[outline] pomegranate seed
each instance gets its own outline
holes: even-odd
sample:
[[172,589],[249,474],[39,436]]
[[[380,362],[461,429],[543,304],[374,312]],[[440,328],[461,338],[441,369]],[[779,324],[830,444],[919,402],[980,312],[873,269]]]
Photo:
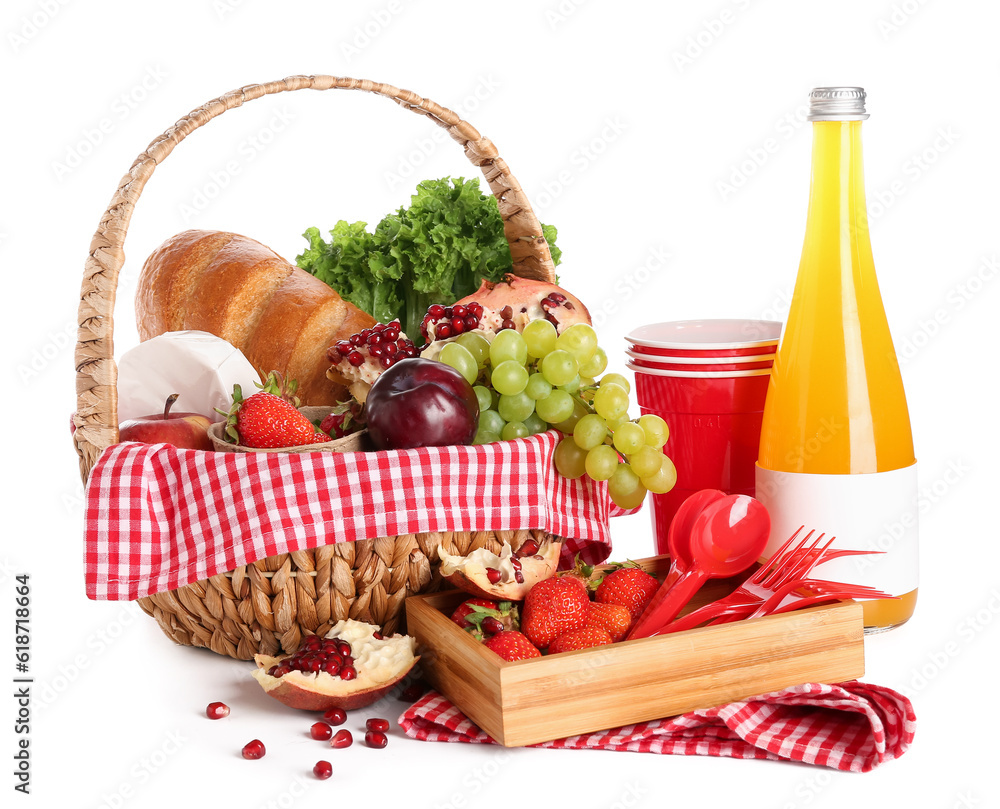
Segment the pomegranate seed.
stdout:
[[333,733],[331,726],[324,722],[315,722],[310,729],[310,734],[313,739],[320,740],[326,740],[330,739]]
[[311,659],[307,665],[307,671],[311,673],[318,673],[322,669],[323,665],[323,661],[316,659]]
[[254,739],[246,744],[242,749],[241,753],[243,758],[249,760],[254,760],[262,758],[265,754],[266,750],[263,744],[260,740]]
[[515,569],[514,573],[515,581],[519,584],[524,583],[525,579],[523,573],[520,569]]
[[316,778],[322,780],[326,780],[332,776],[333,768],[329,761],[321,760],[313,766],[313,772]]
[[327,674],[332,675],[337,675],[341,668],[341,662],[335,657],[329,658],[322,664],[322,671]]
[[324,720],[331,725],[336,726],[342,725],[347,720],[347,714],[342,708],[334,708],[327,711],[322,715]]
[[376,731],[370,731],[365,734],[365,743],[368,747],[381,749],[386,747],[387,743],[387,737],[384,733]]
[[471,331],[477,329],[479,326],[479,318],[472,314],[468,314],[464,319],[466,330]]
[[453,307],[444,307],[443,316],[450,319],[454,315],[454,311]]
[[445,307],[441,305],[435,304],[428,307],[427,313],[432,319],[436,319],[442,317],[445,313]]
[[342,680],[348,681],[356,679],[357,673],[354,667],[350,666],[341,667],[340,676]]
[[349,339],[350,344],[356,347],[361,345],[364,341],[359,333],[351,335]]
[[352,347],[350,342],[345,340],[341,340],[335,344],[336,348],[341,355],[345,356],[350,353]]
[[369,354],[374,357],[382,357],[385,353],[384,347],[380,344],[376,344],[369,346]]
[[559,323],[558,321],[550,311],[545,314],[545,319],[547,320],[555,326],[558,327]]
[[500,582],[501,577],[501,573],[499,569],[493,568],[487,568],[486,570],[487,578],[491,584],[496,584]]
[[373,639],[379,640],[383,640],[385,638],[384,637],[381,632],[377,630],[373,632]]
[[374,332],[378,332],[380,333],[385,330],[388,324],[378,323],[372,327]]
[[352,351],[348,356],[348,361],[351,366],[355,367],[359,367],[365,362],[365,358],[360,352],[356,351]]
[[508,305],[502,308],[500,312],[500,317],[506,320],[511,319],[513,315],[513,310],[511,306]]
[[346,729],[340,729],[333,737],[330,742],[330,746],[336,749],[342,749],[351,746],[353,742],[353,737],[350,731]]
[[272,676],[279,678],[287,674],[292,670],[291,667],[286,664],[279,664],[276,668]]
[[406,357],[410,358],[415,357],[419,355],[419,351],[417,350],[415,346],[409,345],[404,350]]
[[554,292],[546,296],[556,304],[562,303],[566,301],[566,297],[560,293]]
[[385,342],[396,342],[399,338],[400,331],[394,327],[385,330],[382,335]]
[[445,339],[452,336],[452,331],[451,327],[449,323],[445,323],[438,327],[436,334],[437,339]]
[[398,697],[399,700],[412,703],[416,701],[423,696],[425,689],[422,683],[418,682],[414,682],[401,691]]
[[517,556],[522,557],[529,556],[533,556],[537,554],[539,550],[539,545],[534,539],[528,539],[521,545],[517,552]]
[[338,654],[342,657],[346,657],[352,654],[352,647],[348,641],[341,639],[337,639],[337,648]]
[[450,321],[453,333],[457,335],[463,333],[465,330],[465,323],[464,318],[459,317],[455,316]]
[[386,369],[390,368],[396,361],[395,356],[384,356],[380,358],[380,363],[383,368]]
[[271,666],[268,670],[268,675],[273,677],[276,676],[276,672],[278,668],[277,664]]
[[495,635],[504,630],[504,626],[500,620],[492,616],[488,616],[481,621],[481,627],[486,634]]
[[456,305],[452,307],[452,313],[454,317],[464,318],[468,312],[468,308],[464,305],[460,304],[456,304]]
[[476,316],[477,318],[481,317],[484,311],[483,306],[477,302],[471,302],[467,307],[468,311],[472,314]]
[[345,666],[350,667],[354,667],[354,658],[349,654],[342,657],[342,667]]
[[389,730],[390,724],[388,720],[383,718],[369,718],[366,722],[366,729],[369,731],[385,732]]
[[220,719],[230,715],[230,708],[225,703],[219,702],[212,702],[207,706],[206,713],[209,719]]
[[381,333],[378,332],[374,333],[368,338],[367,343],[370,347],[381,344],[383,341],[383,337]]
[[515,329],[515,325],[513,321],[509,319],[503,319],[501,326],[501,330],[510,329]]
[[369,328],[361,330],[360,334],[362,342],[367,342],[373,331]]

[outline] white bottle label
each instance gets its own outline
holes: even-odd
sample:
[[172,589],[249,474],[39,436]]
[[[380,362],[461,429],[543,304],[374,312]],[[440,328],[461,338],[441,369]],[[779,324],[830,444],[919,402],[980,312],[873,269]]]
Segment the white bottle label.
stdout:
[[883,553],[850,556],[832,560],[814,568],[811,577],[875,587],[898,597],[918,587],[918,538],[917,467],[915,463],[903,469],[871,474],[813,474],[778,472],[756,466],[756,497],[768,509],[771,519],[771,534],[765,553],[769,557],[803,525],[800,538],[811,530],[836,539],[830,548],[878,551]]

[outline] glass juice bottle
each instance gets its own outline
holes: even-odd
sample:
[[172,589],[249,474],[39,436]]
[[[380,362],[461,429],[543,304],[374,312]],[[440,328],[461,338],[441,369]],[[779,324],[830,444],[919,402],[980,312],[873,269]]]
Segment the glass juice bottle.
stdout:
[[863,601],[865,632],[885,631],[903,623],[913,614],[917,593],[917,476],[909,416],[901,376],[876,278],[869,235],[862,164],[861,122],[867,118],[863,88],[815,88],[810,95],[810,116],[814,133],[811,185],[805,240],[790,309],[771,374],[764,412],[757,469],[757,496],[771,511],[773,529],[768,547],[769,554],[801,526],[838,537],[833,547],[880,551],[878,555],[858,555],[834,560],[817,568],[817,578],[871,585],[900,598]]

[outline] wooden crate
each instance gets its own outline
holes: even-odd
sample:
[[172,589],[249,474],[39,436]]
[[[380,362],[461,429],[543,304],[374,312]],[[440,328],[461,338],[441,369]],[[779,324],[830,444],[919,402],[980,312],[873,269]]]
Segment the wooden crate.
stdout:
[[[454,590],[406,599],[408,633],[416,638],[426,679],[495,740],[504,746],[520,746],[688,712],[807,682],[839,682],[864,675],[863,621],[861,604],[849,601],[771,616],[517,662],[504,661],[450,621],[449,614],[468,594]],[[737,580],[708,582],[689,610],[720,597],[735,588]],[[639,565],[662,578],[670,562],[665,556],[639,560]]]

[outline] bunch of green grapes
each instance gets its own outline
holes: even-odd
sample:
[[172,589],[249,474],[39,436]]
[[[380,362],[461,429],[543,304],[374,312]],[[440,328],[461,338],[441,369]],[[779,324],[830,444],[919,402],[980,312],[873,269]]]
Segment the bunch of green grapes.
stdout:
[[592,326],[581,323],[572,325],[559,335],[551,322],[540,318],[527,324],[521,334],[511,328],[499,332],[490,342],[479,332],[465,332],[443,347],[437,359],[458,370],[474,387],[480,406],[479,427],[473,443],[482,444],[528,436],[556,427],[564,434],[554,456],[558,472],[573,480],[585,474],[598,481],[608,480],[611,499],[621,508],[633,508],[641,504],[647,491],[661,493],[669,491],[677,480],[674,465],[662,450],[668,436],[667,424],[659,417],[648,413],[633,422],[628,415],[630,385],[623,376],[610,372],[597,381],[609,362]]

